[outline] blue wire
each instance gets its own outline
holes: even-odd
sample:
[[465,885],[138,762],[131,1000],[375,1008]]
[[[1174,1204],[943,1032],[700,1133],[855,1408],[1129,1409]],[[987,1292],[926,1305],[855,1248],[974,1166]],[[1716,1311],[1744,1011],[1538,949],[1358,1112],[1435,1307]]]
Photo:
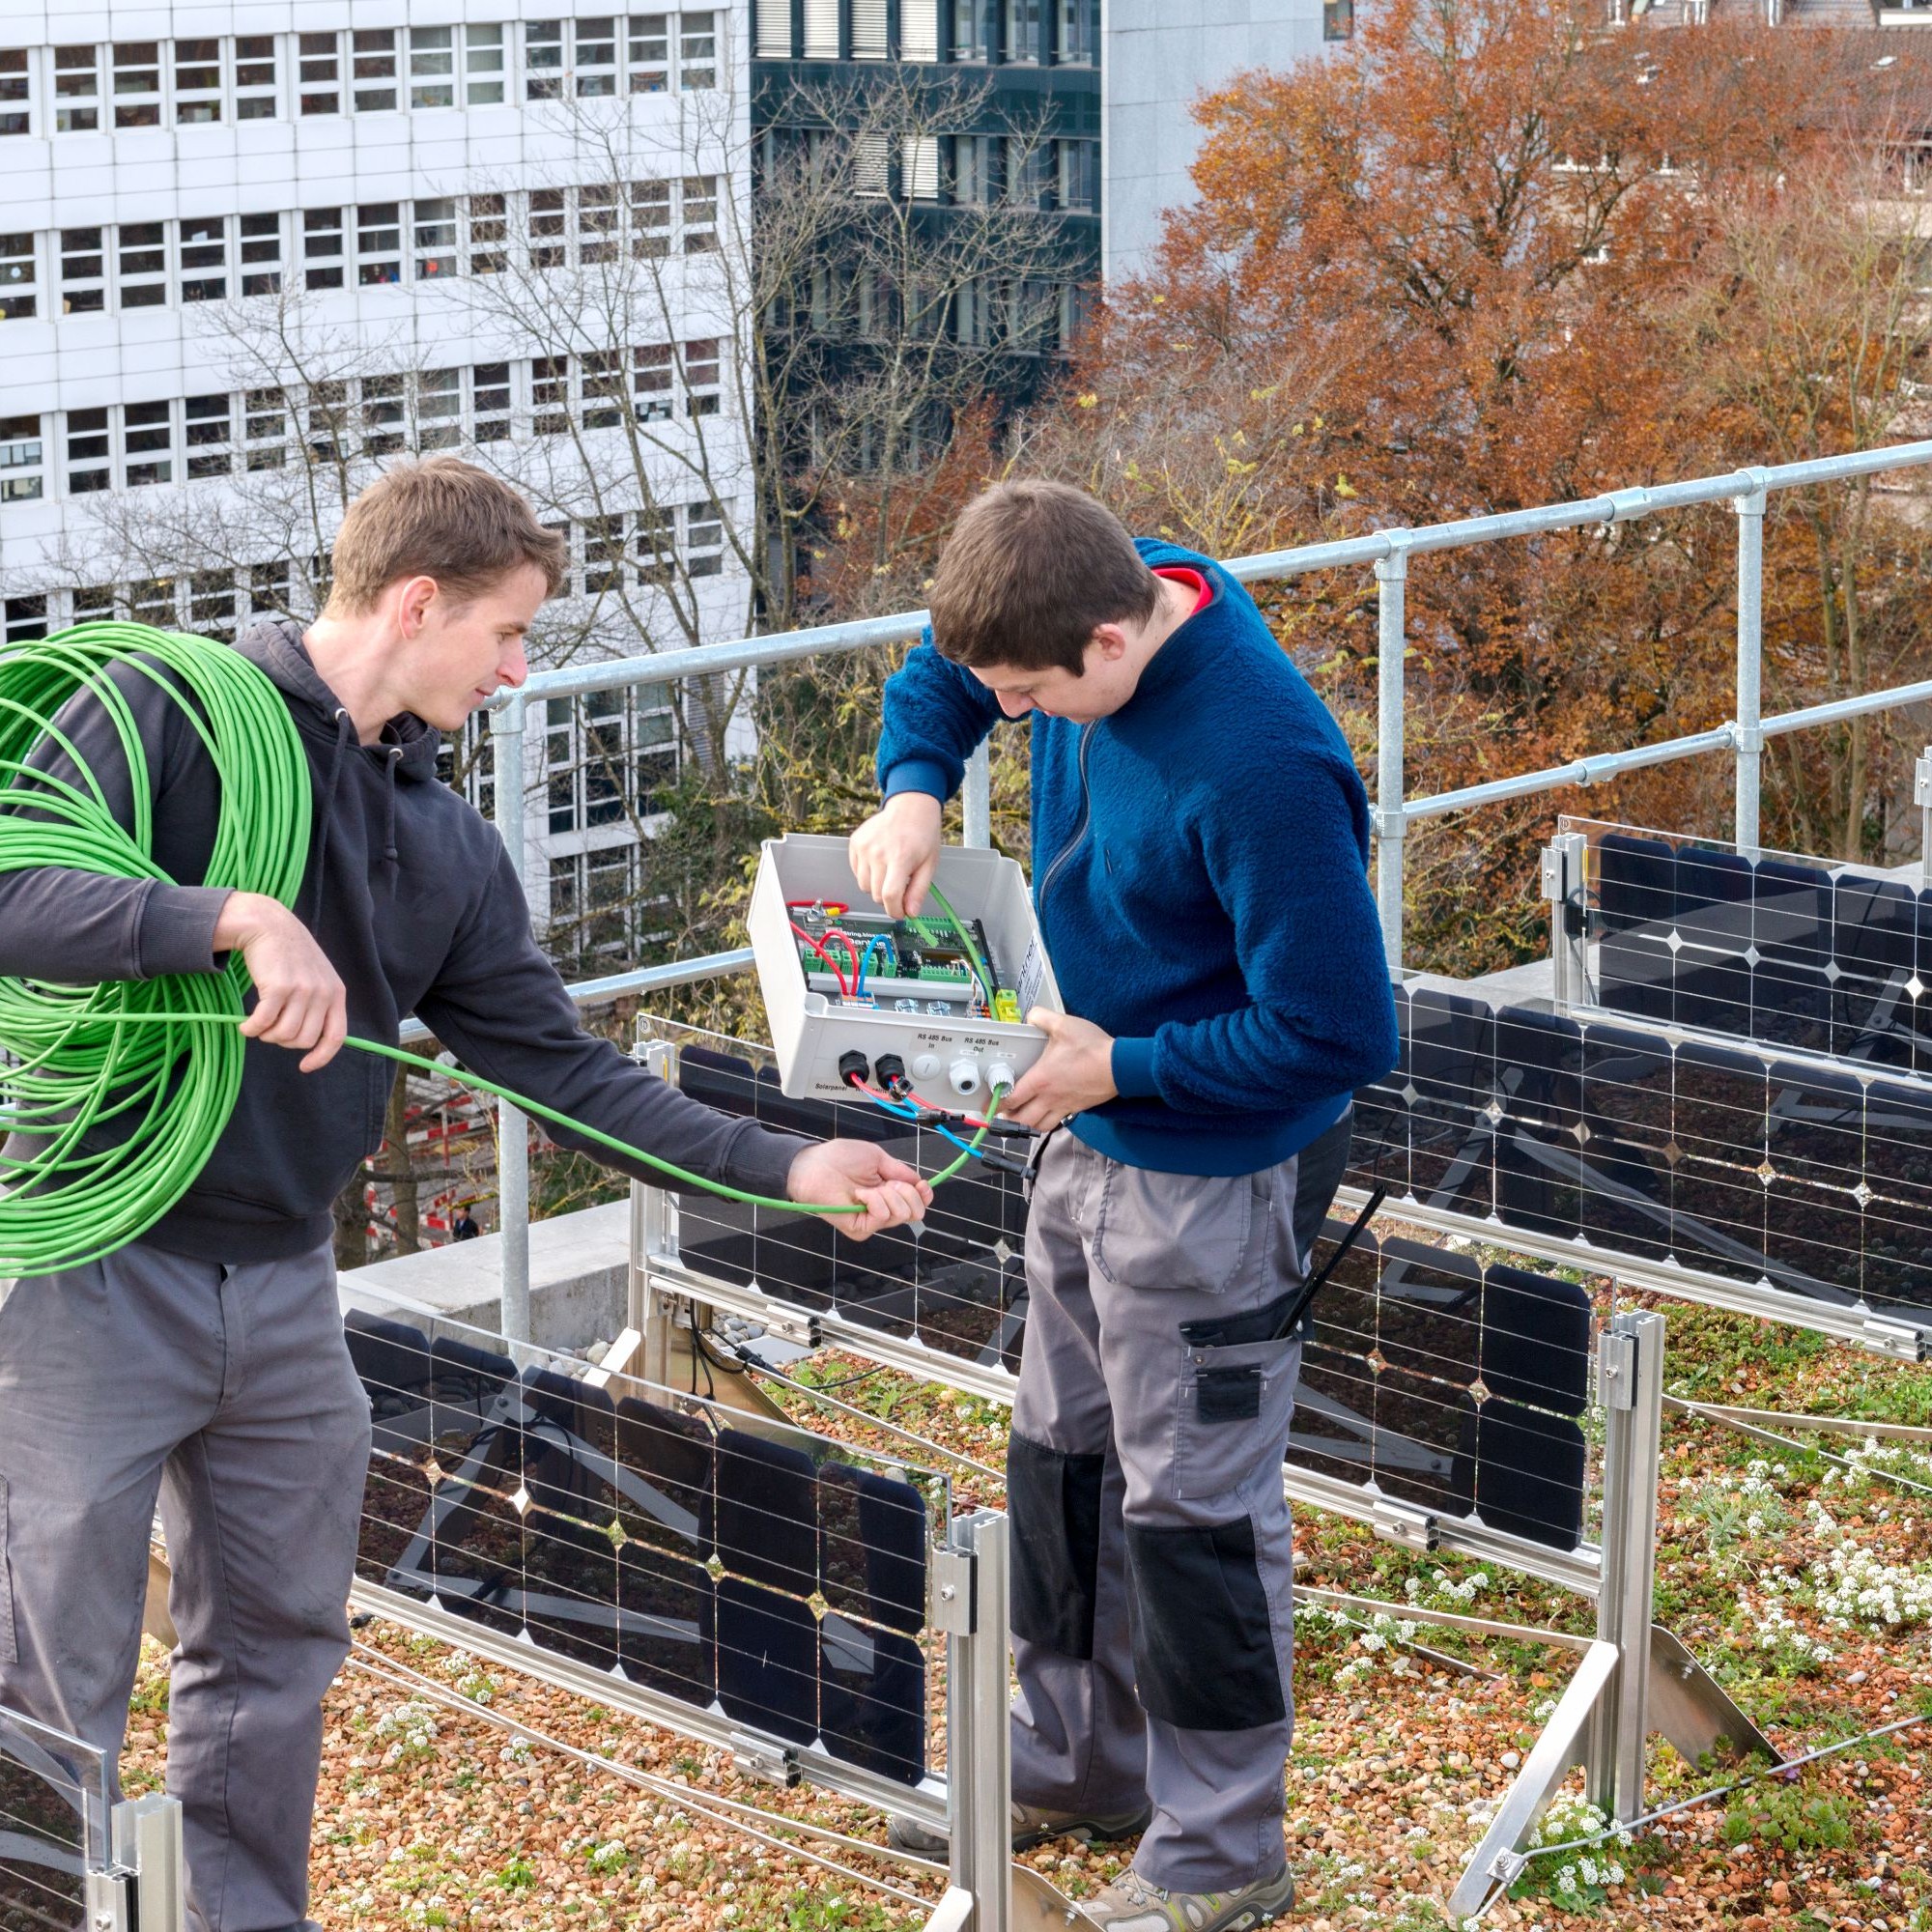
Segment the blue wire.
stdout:
[[972,1145],[936,1122],[926,1122],[918,1109],[897,1104],[876,1096],[868,1095],[874,1105],[884,1111],[910,1122],[939,1135],[955,1147],[977,1158],[983,1158],[984,1151]]
[[877,934],[870,939],[861,954],[854,993],[855,998],[864,991],[866,975],[872,952],[877,948],[887,943],[887,935]]

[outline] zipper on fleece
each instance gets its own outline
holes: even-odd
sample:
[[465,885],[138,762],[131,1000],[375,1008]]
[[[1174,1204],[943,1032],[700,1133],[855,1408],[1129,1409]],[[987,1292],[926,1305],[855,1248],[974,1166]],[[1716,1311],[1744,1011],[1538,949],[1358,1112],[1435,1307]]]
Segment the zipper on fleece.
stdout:
[[1092,812],[1088,774],[1088,756],[1094,724],[1081,726],[1077,755],[1077,769],[1080,782],[1081,813],[1073,833],[1050,865],[1036,895],[1036,913],[1043,923],[1046,896],[1055,879],[1086,836],[1090,828]]

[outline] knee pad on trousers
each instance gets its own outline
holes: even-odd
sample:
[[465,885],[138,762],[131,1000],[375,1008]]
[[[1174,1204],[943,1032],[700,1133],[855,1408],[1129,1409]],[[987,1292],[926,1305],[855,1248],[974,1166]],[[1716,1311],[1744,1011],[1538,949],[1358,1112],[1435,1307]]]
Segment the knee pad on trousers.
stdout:
[[1132,1605],[1133,1651],[1139,1700],[1150,1715],[1186,1730],[1244,1731],[1284,1719],[1286,1709],[1266,1592],[1258,1566],[1252,1520],[1244,1517],[1226,1523],[1199,1526],[1124,1525]]
[[1010,1436],[1007,1480],[1010,1531],[1010,1619],[1013,1634],[1071,1658],[1085,1662],[1093,1658],[1104,1454],[1075,1455],[1051,1449],[1014,1432]]

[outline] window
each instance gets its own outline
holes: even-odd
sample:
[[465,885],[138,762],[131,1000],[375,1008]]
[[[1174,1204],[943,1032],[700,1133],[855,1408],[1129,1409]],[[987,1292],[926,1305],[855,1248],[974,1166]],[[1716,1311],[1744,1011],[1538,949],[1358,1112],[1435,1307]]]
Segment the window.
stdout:
[[538,435],[562,434],[568,431],[569,366],[568,357],[541,357],[531,363],[532,429]]
[[0,50],[0,135],[27,135],[30,131],[30,84],[26,51],[22,49]]
[[720,344],[716,339],[686,342],[684,349],[684,374],[687,408],[692,417],[718,413],[721,400]]
[[123,413],[124,484],[130,488],[172,481],[172,408],[168,401],[124,405]]
[[952,56],[955,62],[983,63],[990,59],[992,44],[993,7],[996,0],[953,0]]
[[856,59],[886,59],[888,50],[887,14],[885,0],[850,0],[851,56]]
[[105,309],[104,255],[102,245],[103,230],[99,227],[60,231],[62,314],[99,313]]
[[624,520],[619,514],[587,519],[583,526],[584,593],[594,597],[620,590],[625,552]]
[[657,93],[666,91],[668,85],[668,15],[662,14],[631,15],[628,21],[629,90],[634,93]]
[[926,201],[936,201],[939,196],[940,169],[938,137],[930,135],[905,136],[901,158],[901,192],[906,198]]
[[304,33],[298,37],[298,102],[300,115],[333,114],[342,111],[340,52],[339,36],[333,33]]
[[280,215],[276,213],[243,214],[239,219],[241,277],[241,294],[245,297],[277,294],[281,287],[282,240]]
[[1004,0],[1005,59],[1012,63],[1037,64],[1043,56],[1041,0]]
[[192,574],[188,582],[188,622],[190,630],[201,635],[233,636],[236,627],[237,608],[236,584],[232,574],[223,571]]
[[1322,12],[1323,19],[1323,40],[1329,42],[1347,41],[1352,38],[1353,24],[1353,0],[1324,0]]
[[579,262],[586,266],[615,260],[617,249],[616,240],[621,214],[619,188],[614,184],[585,186],[578,190],[578,231]]
[[504,266],[507,226],[505,197],[500,194],[469,196],[467,205],[469,231],[469,272],[477,275],[501,271]]
[[961,205],[983,206],[993,201],[993,137],[979,135],[961,135],[953,138],[953,199]]
[[135,621],[165,629],[178,628],[179,620],[174,580],[157,579],[129,584],[129,613]]
[[977,278],[961,284],[954,300],[954,336],[965,347],[987,347],[992,341],[989,291],[984,279]]
[[638,347],[633,353],[633,379],[637,417],[642,421],[668,420],[672,414],[672,350],[668,346]]
[[233,398],[225,394],[186,397],[184,406],[186,476],[191,480],[228,474],[234,468]]
[[456,203],[448,198],[415,202],[412,212],[414,277],[419,281],[447,278],[457,274],[457,221]]
[[4,603],[4,640],[10,644],[23,642],[44,638],[47,633],[47,598],[43,595],[7,598]]
[[[583,697],[583,820],[588,827],[619,823],[625,815],[626,695],[621,690],[588,694]],[[600,891],[620,900],[629,894],[628,864],[624,867],[620,884],[612,887],[611,860],[625,856],[621,846],[613,851],[588,855],[591,907],[600,904]],[[583,527],[586,592],[590,590],[593,553],[601,540],[601,524],[620,525],[621,519],[592,520]]]
[[512,430],[510,371],[507,362],[475,366],[471,375],[474,440],[479,443],[509,439]]
[[72,622],[77,625],[88,623],[112,620],[116,613],[117,599],[114,585],[76,587],[71,594]]
[[99,130],[100,96],[99,50],[93,45],[56,46],[53,50],[55,109],[55,130],[60,133]]
[[938,0],[901,0],[901,57],[908,62],[935,62],[938,58]]
[[526,99],[534,100],[561,98],[564,69],[564,22],[559,19],[527,21],[525,26],[525,61]]
[[623,418],[623,353],[617,349],[586,353],[581,360],[582,422],[585,429],[616,427]]
[[364,287],[397,284],[402,278],[400,203],[362,206],[357,211],[356,257],[358,285]]
[[1069,139],[1058,142],[1058,199],[1062,210],[1091,212],[1097,207],[1099,176],[1097,141]]
[[464,31],[466,87],[466,104],[472,107],[504,103],[505,99],[505,28],[502,24],[469,25]]
[[344,288],[344,231],[342,211],[338,209],[314,209],[303,212],[303,270],[305,286],[312,291]]
[[405,447],[407,382],[402,375],[364,378],[361,384],[361,422],[365,451],[372,456],[393,454]]
[[461,440],[462,369],[453,367],[422,372],[416,378],[417,446],[421,451],[453,447]]
[[37,414],[0,418],[0,503],[40,499],[43,493],[43,452],[41,419]]
[[701,502],[689,504],[686,509],[686,572],[692,578],[722,574],[723,568],[724,535],[721,511],[715,504]]
[[839,57],[839,8],[837,0],[804,0],[804,52],[807,59],[836,59]]
[[122,224],[117,232],[119,304],[123,310],[165,305],[167,254],[164,223]]
[[1063,65],[1090,66],[1094,64],[1097,23],[1094,0],[1058,0],[1056,60]]
[[669,584],[673,578],[676,554],[675,543],[675,514],[668,507],[651,507],[636,513],[634,546],[639,582],[646,586]]
[[680,17],[680,89],[687,91],[713,89],[717,84],[717,14],[707,12],[683,14]]
[[561,189],[535,189],[529,195],[530,264],[533,269],[553,269],[567,266],[566,192]]
[[634,746],[636,750],[637,788],[636,805],[640,813],[664,810],[667,802],[663,794],[675,784],[677,776],[676,729],[674,717],[669,707],[668,687],[661,684],[635,687]]
[[[568,833],[578,830],[576,790],[575,702],[568,697],[546,700],[545,760],[547,776],[548,828],[553,833]],[[558,863],[568,867],[572,891],[565,895],[566,916],[574,916],[576,860],[553,861],[553,921],[559,917],[555,878]]]
[[66,421],[67,492],[71,496],[106,490],[110,485],[109,412],[102,408],[68,412]]
[[397,30],[393,28],[355,30],[352,35],[354,101],[356,112],[395,110],[399,103],[397,82]]
[[291,579],[289,566],[284,563],[252,566],[248,574],[248,595],[251,614],[280,614],[289,612],[291,607],[290,588]]
[[213,39],[186,39],[173,43],[175,116],[178,125],[197,125],[218,123],[222,117],[222,82],[219,40]]
[[1006,171],[1008,199],[1014,204],[1028,208],[1039,208],[1055,159],[1051,144],[1021,136],[1009,136],[1007,143]]
[[455,46],[456,28],[448,26],[411,28],[410,33],[411,105],[412,109],[447,108],[456,105]]
[[863,132],[854,138],[854,193],[867,198],[883,198],[888,192],[888,167],[890,149],[888,135]]
[[247,391],[243,398],[246,469],[253,471],[283,467],[288,437],[288,404],[283,390],[270,388]]
[[714,251],[717,245],[718,185],[716,177],[688,177],[683,182],[684,250],[687,254]]
[[181,298],[184,303],[223,299],[227,293],[227,242],[225,218],[217,216],[184,219],[180,226]]
[[35,238],[32,234],[0,236],[0,319],[33,318],[37,313],[37,269]]
[[576,94],[583,98],[610,97],[617,92],[615,16],[581,18],[574,25],[574,43]]
[[579,856],[554,857],[550,860],[550,923],[554,936],[556,928],[575,925],[579,901]]
[[635,182],[630,185],[634,255],[639,259],[654,259],[664,257],[668,249],[671,227],[671,188],[668,181]]
[[352,452],[354,440],[349,404],[348,384],[340,381],[323,381],[310,385],[307,393],[306,431],[309,451],[318,462],[333,462]]
[[114,127],[123,129],[160,126],[161,77],[158,42],[118,43],[112,47],[113,88],[115,103]]
[[245,121],[276,118],[278,110],[276,76],[276,42],[272,35],[239,36],[235,43],[235,84],[236,119]]

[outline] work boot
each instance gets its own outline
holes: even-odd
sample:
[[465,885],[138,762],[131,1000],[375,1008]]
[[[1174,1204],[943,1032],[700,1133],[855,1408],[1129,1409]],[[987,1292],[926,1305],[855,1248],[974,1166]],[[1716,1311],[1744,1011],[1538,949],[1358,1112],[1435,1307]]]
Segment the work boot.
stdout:
[[1088,1918],[1107,1932],[1239,1932],[1269,1923],[1293,1908],[1295,1892],[1293,1877],[1285,1866],[1272,1877],[1234,1891],[1200,1893],[1174,1892],[1154,1887],[1131,1867],[1082,1908]]
[[[1056,1837],[1072,1837],[1084,1843],[1104,1842],[1135,1834],[1145,1830],[1151,1817],[1151,1804],[1129,1814],[1103,1815],[1086,1811],[1054,1811],[1014,1802],[1012,1805],[1012,1848],[1016,1853]],[[888,1837],[894,1848],[940,1861],[949,1858],[949,1836],[911,1818],[895,1814],[889,1819]]]

